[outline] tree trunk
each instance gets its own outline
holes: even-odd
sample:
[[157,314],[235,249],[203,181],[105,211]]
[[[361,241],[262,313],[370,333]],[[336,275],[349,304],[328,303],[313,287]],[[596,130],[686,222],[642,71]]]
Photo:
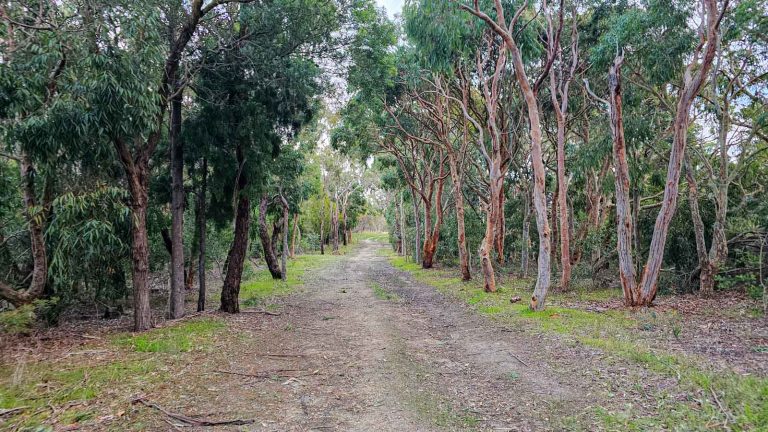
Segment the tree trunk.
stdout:
[[[28,288],[21,290],[17,290],[0,279],[0,297],[16,307],[30,303],[43,295],[47,281],[48,267],[43,225],[44,218],[43,214],[33,214],[38,211],[36,203],[34,180],[34,170],[31,159],[24,153],[19,161],[20,175],[23,185],[24,215],[28,225],[30,241],[30,246],[33,263],[30,282]],[[44,201],[43,212],[50,207],[50,203]]]
[[290,257],[293,258],[295,257],[295,248],[297,236],[298,228],[298,223],[299,215],[297,212],[294,216],[293,226],[293,230],[291,238],[290,253]]
[[320,235],[319,239],[320,245],[320,254],[324,256],[324,243],[325,231],[324,227],[325,217],[325,199],[323,196],[322,201],[322,211],[320,219]]
[[413,199],[414,215],[415,237],[414,258],[414,262],[416,263],[420,262],[421,243],[420,220],[420,214],[418,200],[415,190],[412,194]]
[[169,307],[169,317],[174,320],[184,316],[184,302],[185,298],[184,279],[183,219],[184,209],[183,168],[183,144],[180,136],[181,128],[182,93],[175,85],[174,89],[177,93],[171,100],[169,137],[172,185],[171,202],[172,223],[171,230],[171,285]]
[[527,106],[529,121],[531,144],[531,155],[534,177],[533,201],[536,212],[536,219],[539,238],[538,268],[537,281],[530,304],[531,310],[543,310],[550,283],[550,267],[551,234],[547,216],[546,189],[545,185],[546,171],[543,161],[542,138],[539,111],[535,93],[531,87],[525,72],[525,68],[520,51],[509,33],[504,39],[510,51],[516,77]]
[[564,292],[570,288],[571,276],[570,239],[570,228],[569,215],[567,203],[567,186],[565,178],[565,120],[564,116],[561,112],[557,117],[557,170],[558,192],[558,202],[560,245],[561,276],[560,287]]
[[289,230],[289,207],[287,202],[283,196],[280,196],[283,209],[283,222],[281,265],[281,275],[284,282],[287,280],[287,259],[289,252],[288,240]]
[[227,258],[227,271],[221,295],[221,311],[231,313],[239,313],[239,294],[244,262],[247,251],[248,239],[248,234],[250,222],[250,201],[242,191],[241,195],[238,199],[238,204],[236,213],[234,239]]
[[526,182],[524,202],[524,211],[521,244],[521,273],[522,277],[527,278],[528,276],[529,260],[530,236],[531,197],[530,194],[529,186]]
[[612,133],[617,221],[617,248],[619,263],[619,276],[624,295],[625,305],[635,305],[636,279],[632,251],[633,221],[630,200],[630,181],[625,140],[624,135],[622,108],[621,67],[623,60],[622,55],[616,57],[609,70],[610,112],[610,124]]
[[462,179],[458,172],[458,165],[454,153],[449,152],[449,163],[451,176],[454,189],[454,199],[457,223],[457,238],[460,267],[463,282],[471,280],[471,275],[469,267],[469,263],[465,230],[465,226],[464,205],[462,187]]
[[131,246],[133,294],[134,298],[134,331],[143,331],[153,327],[150,303],[150,290],[148,278],[149,274],[149,251],[146,221],[148,198],[148,167],[136,166],[132,169],[126,169],[126,175],[128,179],[129,190],[131,197],[132,242]]
[[498,172],[498,167],[491,165],[491,173],[489,181],[490,189],[489,199],[486,208],[486,231],[479,252],[480,262],[484,280],[484,292],[495,292],[497,288],[496,286],[495,275],[492,263],[492,258],[491,253],[494,247],[495,239],[495,230],[496,218],[495,209],[498,202],[498,183],[496,179]]
[[407,258],[407,236],[406,231],[407,227],[407,223],[405,215],[404,197],[405,191],[400,192],[400,206],[401,218],[400,216],[401,224],[401,239],[402,255]]
[[[713,282],[714,275],[712,266],[709,261],[704,234],[704,224],[700,213],[698,184],[695,177],[689,155],[685,153],[684,160],[684,165],[688,187],[688,197],[692,221],[695,237],[697,256],[700,270],[699,277],[703,295],[708,295],[712,294]],[[704,292],[704,287],[711,289],[707,292]]]
[[[668,169],[662,204],[657,217],[646,263],[640,285],[640,303],[647,306],[651,304],[655,298],[658,288],[658,279],[662,263],[667,236],[670,224],[676,210],[680,176],[687,139],[687,133],[690,120],[690,108],[699,93],[712,65],[719,43],[718,29],[721,19],[721,14],[718,10],[716,0],[704,0],[704,6],[706,13],[707,25],[706,34],[706,47],[700,65],[694,60],[687,68],[684,75],[684,85],[680,91],[673,126],[673,142],[669,160]],[[698,59],[698,51],[693,59]],[[694,68],[696,73],[692,75]]]
[[505,196],[502,183],[499,189],[498,199],[496,203],[496,222],[494,226],[495,230],[495,248],[497,255],[497,261],[499,265],[503,265],[505,261],[504,243],[506,234],[505,227]]
[[199,243],[198,250],[199,291],[198,295],[197,312],[205,311],[206,295],[206,232],[207,228],[206,219],[206,196],[208,168],[207,167],[207,158],[204,157],[202,163],[202,178],[201,185],[198,197],[198,229],[199,235],[198,239]]
[[332,250],[334,254],[339,254],[339,216],[338,199],[331,203],[331,221],[333,248]]
[[[227,257],[227,269],[221,296],[221,302],[220,311],[239,314],[239,294],[244,262],[248,246],[250,222],[250,201],[245,190],[248,183],[246,174],[243,170],[238,177],[236,192],[238,197],[235,221],[234,236],[232,244]],[[242,147],[238,144],[236,151],[238,166],[243,166],[245,160]]]
[[266,194],[263,194],[260,201],[259,210],[258,229],[259,235],[262,245],[264,260],[273,279],[282,279],[282,273],[275,252],[273,243],[268,231],[267,222],[267,210],[269,198]]

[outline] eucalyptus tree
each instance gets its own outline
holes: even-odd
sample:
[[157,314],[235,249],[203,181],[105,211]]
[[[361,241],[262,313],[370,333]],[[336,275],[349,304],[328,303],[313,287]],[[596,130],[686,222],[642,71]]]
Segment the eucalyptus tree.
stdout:
[[[616,192],[619,268],[625,303],[630,306],[651,305],[657,293],[659,274],[663,260],[668,231],[677,206],[679,182],[686,149],[691,107],[707,79],[717,52],[720,24],[728,8],[727,0],[720,6],[713,0],[705,0],[700,4],[698,29],[689,29],[691,11],[678,9],[672,5],[652,3],[646,7],[629,8],[615,20],[613,30],[603,35],[602,52],[609,52],[609,45],[622,45],[630,52],[618,51],[609,68],[609,87],[611,96],[608,102],[614,146],[614,160],[616,183]],[[630,212],[629,177],[621,105],[621,71],[626,55],[631,55],[637,50],[638,73],[633,74],[636,83],[654,95],[659,91],[653,87],[653,79],[683,80],[679,85],[674,108],[670,107],[672,140],[663,195],[653,232],[646,262],[639,281],[636,276],[632,250],[633,219]],[[667,43],[668,55],[665,60],[671,62],[670,67],[682,65],[682,77],[663,69],[663,63],[648,56],[649,52],[663,46]],[[667,26],[671,22],[676,23],[679,32],[672,37],[666,34],[663,41],[655,40],[659,27]],[[692,48],[694,30],[698,30],[698,40]],[[682,59],[687,55],[692,57],[686,64]],[[662,95],[659,102],[667,103]]]
[[[768,44],[757,33],[767,31],[765,20],[758,11],[766,7],[764,2],[745,2],[734,5],[733,13],[724,18],[712,72],[699,103],[699,123],[714,125],[712,131],[702,130],[684,159],[692,220],[695,234],[698,266],[692,274],[698,276],[700,291],[704,296],[713,294],[716,277],[726,261],[729,249],[727,235],[728,215],[744,208],[753,197],[762,191],[760,186],[742,191],[740,200],[733,206],[729,206],[731,186],[739,186],[753,162],[765,150],[768,143],[765,124],[758,113],[768,105],[767,93],[766,64],[758,59],[765,55]],[[702,195],[709,196],[714,209],[714,219],[710,229],[712,235],[708,249],[705,235],[705,223],[698,206]],[[710,195],[700,189],[698,177],[702,177],[705,188],[710,190]]]
[[[545,192],[545,184],[546,174],[543,159],[542,138],[540,114],[537,98],[538,91],[544,82],[555,59],[562,26],[558,25],[554,30],[550,25],[546,30],[546,54],[532,84],[529,79],[530,71],[526,67],[522,52],[518,43],[526,34],[523,30],[528,27],[527,21],[535,22],[535,15],[521,23],[520,18],[527,14],[531,14],[527,1],[517,7],[509,20],[510,6],[501,0],[494,0],[492,8],[496,16],[488,15],[477,0],[471,5],[460,4],[460,8],[477,17],[504,41],[504,50],[508,51],[516,79],[527,108],[530,131],[531,156],[534,178],[533,199],[536,215],[539,239],[538,268],[537,281],[530,303],[531,310],[543,310],[550,283],[550,265],[551,233],[547,213],[547,206]],[[543,16],[549,16],[548,4],[544,1],[541,5]],[[562,25],[563,3],[561,0],[558,11],[559,21]]]

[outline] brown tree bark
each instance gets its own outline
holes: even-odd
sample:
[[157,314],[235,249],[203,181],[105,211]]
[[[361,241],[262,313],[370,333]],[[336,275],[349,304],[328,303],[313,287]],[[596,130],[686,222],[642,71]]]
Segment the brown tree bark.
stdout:
[[[442,197],[444,188],[444,184],[446,176],[444,169],[445,164],[441,162],[435,197],[435,204],[434,205],[436,212],[434,225],[432,219],[432,203],[425,202],[425,237],[422,267],[428,269],[433,267],[435,254],[439,240],[440,229],[443,222],[443,212]],[[431,191],[429,195],[431,199]]]
[[448,159],[452,181],[454,188],[454,199],[457,224],[457,238],[461,276],[462,281],[467,281],[471,280],[471,275],[469,267],[469,260],[466,242],[464,204],[462,186],[462,179],[458,169],[458,162],[454,153],[449,150]]
[[264,259],[270,273],[273,279],[282,279],[282,274],[279,263],[277,259],[272,239],[268,231],[267,220],[267,210],[269,202],[269,197],[264,193],[261,198],[259,208],[258,229],[259,237],[261,241]]
[[506,235],[506,229],[505,225],[506,221],[505,216],[505,196],[502,183],[498,194],[498,198],[496,204],[495,242],[495,248],[497,256],[497,261],[499,265],[503,265],[505,261],[504,243]]
[[289,207],[288,203],[281,193],[280,198],[283,211],[282,243],[281,266],[281,277],[284,282],[287,280],[287,259],[289,252],[288,242],[289,228]]
[[[701,89],[714,60],[719,42],[719,28],[722,17],[728,6],[727,0],[723,4],[722,11],[718,9],[716,0],[703,0],[706,13],[706,22],[702,37],[701,43],[694,54],[694,59],[687,67],[684,76],[684,82],[679,94],[673,126],[673,143],[670,155],[663,200],[656,221],[648,255],[641,280],[638,303],[647,306],[651,304],[655,298],[658,288],[658,279],[670,223],[676,210],[680,175],[687,142],[687,134],[690,118],[690,108]],[[701,53],[701,48],[705,43],[706,47]],[[697,61],[701,55],[701,62]]]
[[320,254],[324,256],[325,230],[324,226],[325,224],[325,212],[326,202],[325,197],[322,197],[322,211],[320,217],[320,236],[319,240],[320,244]]
[[197,312],[205,311],[206,295],[206,232],[207,228],[206,219],[206,204],[207,182],[208,171],[207,162],[207,158],[204,157],[202,163],[202,177],[200,189],[198,195],[198,203],[197,218],[199,238],[198,257],[199,289],[198,295]]
[[293,230],[291,240],[290,253],[290,257],[293,258],[295,257],[295,248],[298,230],[298,225],[299,215],[297,212],[294,216],[293,225]]
[[[248,181],[245,171],[241,171],[238,177],[236,186],[237,204],[235,219],[234,236],[227,258],[226,275],[222,289],[220,310],[229,313],[239,313],[239,294],[244,262],[247,251],[249,237],[250,219],[251,210],[250,205],[250,200],[246,192]],[[236,148],[236,155],[238,166],[242,166],[245,162],[242,146],[238,144]]]
[[633,224],[630,193],[630,181],[626,145],[624,138],[624,132],[622,107],[621,68],[623,61],[623,55],[617,55],[609,70],[610,112],[610,122],[613,139],[613,148],[617,225],[617,248],[619,263],[620,282],[623,290],[626,305],[636,305],[636,283],[635,268],[632,249]]
[[[578,64],[578,36],[576,24],[577,20],[574,15],[572,22],[571,68],[567,76],[562,70],[562,64],[559,75],[554,69],[550,74],[550,92],[557,125],[557,188],[558,192],[557,207],[559,217],[560,251],[561,272],[560,287],[564,292],[570,288],[571,274],[570,237],[570,222],[567,201],[568,187],[566,181],[565,152],[566,132],[566,122],[569,94],[569,86]],[[556,49],[561,63],[562,59],[561,47],[557,45]]]
[[339,218],[338,197],[335,197],[334,201],[331,202],[331,230],[333,253],[338,255],[339,251]]
[[171,230],[171,285],[169,303],[169,318],[176,319],[184,317],[185,284],[183,234],[184,197],[183,180],[183,143],[180,136],[181,130],[182,91],[174,84],[175,95],[171,99],[169,138],[171,174],[172,181],[171,202],[172,223]]
[[522,277],[527,278],[528,276],[529,260],[530,236],[530,227],[531,205],[530,188],[527,182],[524,191],[524,206],[523,223],[521,241],[522,242],[521,249],[521,272]]
[[[533,167],[534,179],[533,201],[536,212],[536,219],[539,236],[538,271],[536,284],[530,303],[531,310],[543,310],[550,283],[550,266],[551,233],[547,213],[546,190],[545,186],[546,170],[543,162],[542,137],[539,110],[536,95],[539,86],[548,73],[554,58],[551,47],[559,45],[559,31],[554,35],[553,42],[548,49],[547,60],[541,74],[532,87],[528,79],[521,53],[513,35],[513,30],[519,18],[527,7],[527,3],[518,9],[511,21],[507,24],[501,0],[494,0],[496,12],[496,20],[479,10],[478,2],[474,3],[474,9],[464,5],[460,7],[483,20],[496,34],[502,38],[510,54],[515,76],[526,104],[529,122],[531,145],[531,158]],[[562,24],[562,2],[559,13]]]

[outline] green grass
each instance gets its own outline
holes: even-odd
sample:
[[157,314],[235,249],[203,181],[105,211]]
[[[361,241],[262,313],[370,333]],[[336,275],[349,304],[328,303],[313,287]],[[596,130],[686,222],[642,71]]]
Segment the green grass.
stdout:
[[181,323],[176,325],[151,330],[137,335],[127,334],[119,335],[112,340],[114,344],[121,347],[126,347],[136,352],[163,353],[179,353],[192,351],[209,345],[214,335],[225,328],[225,324],[219,320],[206,318]]
[[[46,430],[43,425],[53,421],[54,406],[57,413],[55,420],[58,424],[69,424],[90,420],[94,414],[93,408],[84,408],[76,402],[86,402],[98,399],[103,403],[105,395],[118,396],[123,404],[129,396],[166,381],[179,362],[187,362],[185,354],[194,351],[209,349],[215,340],[227,328],[222,320],[208,318],[186,320],[138,334],[126,333],[115,335],[108,339],[106,345],[81,347],[82,352],[56,359],[37,362],[20,362],[14,365],[0,366],[0,409],[27,407],[11,416],[0,417],[0,430],[16,428],[23,430]],[[99,355],[88,354],[91,349]]]
[[381,300],[393,301],[397,301],[401,298],[395,293],[387,290],[377,283],[373,283],[371,284],[375,297]]
[[[621,361],[632,362],[656,373],[677,379],[677,390],[688,394],[688,400],[680,401],[676,396],[661,392],[655,396],[657,400],[656,415],[630,409],[620,412],[609,412],[601,408],[597,413],[609,430],[708,430],[728,427],[734,430],[768,430],[768,379],[712,369],[701,359],[655,349],[648,343],[647,331],[662,329],[677,338],[685,337],[685,320],[675,312],[612,310],[597,312],[566,307],[569,302],[603,301],[621,295],[614,290],[590,290],[581,286],[568,293],[554,293],[548,297],[545,311],[530,311],[526,301],[530,295],[532,281],[528,279],[506,279],[499,283],[497,293],[483,292],[479,281],[463,283],[452,269],[423,270],[419,265],[389,252],[389,258],[394,267],[409,272],[418,280],[473,306],[476,311],[508,325],[528,331],[555,333],[568,340],[598,348],[617,357]],[[519,295],[523,300],[513,304],[508,300]]]
[[268,299],[289,294],[295,291],[303,282],[303,277],[307,271],[315,270],[339,259],[339,255],[327,254],[323,255],[315,254],[309,254],[305,255],[299,255],[287,261],[287,280],[273,279],[267,269],[263,269],[259,271],[255,272],[255,276],[241,285],[240,292],[241,305],[250,306],[263,305]]
[[118,360],[110,360],[103,363],[90,364],[89,360],[81,358],[81,362],[64,365],[47,362],[32,363],[0,369],[0,408],[6,409],[20,407],[26,407],[16,415],[0,418],[0,430],[17,426],[22,430],[49,430],[37,428],[52,416],[52,407],[56,406],[60,412],[57,422],[64,424],[87,420],[92,416],[92,412],[69,404],[76,402],[87,402],[119,387],[123,390],[137,391],[146,386],[150,386],[165,380],[168,374],[156,358],[130,358]]
[[363,240],[368,240],[385,243],[389,243],[389,235],[387,232],[383,232],[363,231],[364,232],[353,233],[352,237],[353,239],[353,244]]

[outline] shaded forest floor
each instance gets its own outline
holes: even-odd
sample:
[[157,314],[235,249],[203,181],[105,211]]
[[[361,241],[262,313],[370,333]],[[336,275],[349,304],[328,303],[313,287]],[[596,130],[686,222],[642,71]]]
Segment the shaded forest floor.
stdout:
[[508,302],[511,296],[527,297],[528,282],[510,279],[497,294],[483,294],[476,283],[461,284],[450,270],[424,270],[388,253],[385,245],[368,237],[339,256],[305,256],[292,262],[289,283],[273,282],[261,273],[241,289],[245,313],[235,316],[214,313],[196,314],[142,334],[126,333],[127,321],[118,320],[105,327],[103,321],[65,325],[4,345],[0,374],[0,429],[20,430],[40,423],[59,430],[208,430],[203,421],[246,420],[249,424],[217,426],[215,430],[381,430],[404,431],[443,430],[762,430],[768,423],[767,337],[766,322],[748,299],[662,298],[653,310],[625,311],[615,303],[616,292],[578,290],[553,296],[546,312],[530,313],[524,304]]

